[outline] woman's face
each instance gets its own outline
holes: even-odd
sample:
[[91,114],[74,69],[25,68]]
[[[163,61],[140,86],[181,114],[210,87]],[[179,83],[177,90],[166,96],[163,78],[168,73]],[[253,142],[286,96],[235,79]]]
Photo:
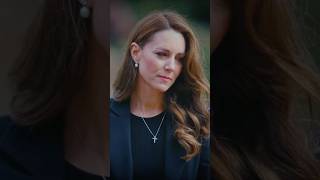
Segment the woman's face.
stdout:
[[139,73],[138,80],[140,84],[145,85],[153,89],[158,91],[163,92],[167,91],[173,84],[179,75],[181,71],[182,67],[182,60],[184,56],[185,52],[185,40],[182,34],[171,29],[167,30],[160,31],[154,34],[149,41],[145,44],[143,48],[139,47],[136,43],[132,43],[131,49],[131,53],[132,57],[139,65]]
[[228,31],[230,20],[231,15],[229,3],[227,0],[214,0],[213,3],[213,11],[211,11],[213,18],[210,18],[214,21],[210,23],[213,25],[212,31],[213,29],[213,42],[212,40],[213,46],[213,51],[218,47],[227,31]]

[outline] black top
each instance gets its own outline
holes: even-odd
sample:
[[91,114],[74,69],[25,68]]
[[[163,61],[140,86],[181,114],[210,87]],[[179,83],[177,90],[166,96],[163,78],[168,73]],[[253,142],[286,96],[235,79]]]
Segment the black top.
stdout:
[[[65,170],[66,174],[65,179],[68,180],[70,179],[71,180],[103,180],[103,177],[101,176],[95,175],[84,171],[76,167],[67,161],[65,161]],[[109,178],[104,178],[107,179]]]
[[[132,146],[133,168],[133,175],[134,179],[164,179],[164,158],[165,135],[166,121],[167,117],[164,117],[162,124],[157,135],[157,139],[154,144],[153,136],[152,135],[143,121],[142,118],[131,114],[131,134],[132,140],[131,142]],[[163,117],[166,114],[163,112],[151,118],[144,118],[151,131],[155,135]]]
[[[204,138],[199,139],[201,146],[201,152],[188,161],[182,159],[181,157],[185,156],[186,152],[179,142],[175,135],[175,132],[177,124],[174,119],[174,114],[167,110],[166,119],[159,135],[159,144],[163,140],[164,148],[163,153],[158,153],[148,150],[153,142],[152,137],[149,136],[140,147],[139,151],[143,152],[143,158],[139,156],[145,162],[149,162],[157,164],[158,158],[163,160],[162,165],[163,176],[165,180],[193,180],[197,179],[206,180],[210,180],[210,147],[209,138]],[[140,162],[138,161],[133,162],[134,157],[132,141],[134,141],[132,123],[136,123],[131,119],[130,108],[130,100],[126,100],[121,102],[115,101],[111,98],[110,103],[109,123],[110,137],[109,145],[110,149],[110,179],[122,179],[131,180],[135,177],[134,172],[139,166],[134,163]],[[148,164],[143,167],[145,172],[149,171],[151,165]],[[153,179],[157,178],[161,179],[162,178],[153,174],[152,178],[139,178],[142,179]],[[145,128],[138,128],[144,132],[148,132]],[[151,144],[145,143],[151,141]]]

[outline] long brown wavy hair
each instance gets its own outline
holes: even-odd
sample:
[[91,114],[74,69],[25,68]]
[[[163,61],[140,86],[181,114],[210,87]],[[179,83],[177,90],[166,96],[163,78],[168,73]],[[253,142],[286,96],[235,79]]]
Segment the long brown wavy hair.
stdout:
[[209,136],[209,115],[208,108],[209,86],[202,69],[200,59],[198,42],[192,30],[184,18],[180,15],[171,11],[162,11],[158,12],[153,12],[141,20],[136,26],[129,38],[123,62],[116,79],[114,83],[114,94],[113,96],[116,101],[124,101],[129,99],[135,88],[136,81],[138,76],[138,72],[134,65],[130,52],[130,44],[134,42],[140,45],[142,48],[155,33],[167,29],[173,29],[182,34],[186,42],[186,51],[184,59],[182,60],[183,64],[181,73],[174,84],[165,94],[165,104],[172,113],[177,126],[176,125],[175,135],[179,142],[184,148],[186,150],[186,154],[182,159],[189,160],[200,152],[201,146],[200,138]]
[[14,96],[11,105],[13,118],[18,124],[25,125],[36,125],[45,124],[52,120],[58,120],[62,116],[71,100],[72,96],[80,87],[86,72],[89,34],[91,22],[90,19],[84,19],[80,17],[79,12],[81,5],[77,0],[56,0],[54,1],[48,0],[43,2],[39,12],[30,27],[26,35],[24,48],[9,74],[13,82]]
[[320,179],[319,161],[315,159],[314,153],[311,148],[307,136],[294,120],[293,106],[302,89],[311,98],[320,100],[320,84],[319,75],[305,62],[310,56],[303,41],[294,13],[294,2],[287,0],[239,0],[230,2],[232,16],[229,31],[222,42],[212,55],[213,62],[213,119],[211,128],[212,140],[212,166],[214,178],[225,180],[262,179],[264,180],[275,179],[313,180]]

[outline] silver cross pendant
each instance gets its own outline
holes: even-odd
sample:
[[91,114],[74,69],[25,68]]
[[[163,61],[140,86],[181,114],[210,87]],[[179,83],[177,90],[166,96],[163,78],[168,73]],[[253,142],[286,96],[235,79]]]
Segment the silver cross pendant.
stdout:
[[154,138],[152,138],[155,145],[157,138],[158,137],[153,137]]

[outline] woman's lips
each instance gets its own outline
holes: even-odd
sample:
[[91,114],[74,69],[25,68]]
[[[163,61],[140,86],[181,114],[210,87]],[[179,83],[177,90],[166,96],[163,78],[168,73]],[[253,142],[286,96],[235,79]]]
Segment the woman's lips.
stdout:
[[167,81],[171,81],[173,79],[167,76],[158,75],[158,77],[162,79]]

